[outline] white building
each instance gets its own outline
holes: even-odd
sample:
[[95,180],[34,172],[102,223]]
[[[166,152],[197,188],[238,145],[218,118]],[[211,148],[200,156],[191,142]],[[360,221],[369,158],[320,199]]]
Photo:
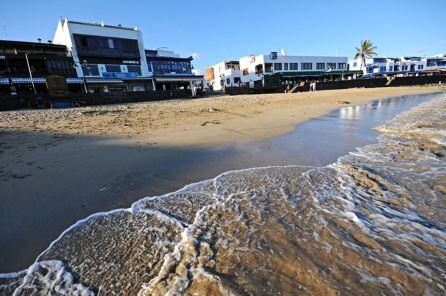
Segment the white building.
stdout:
[[73,21],[66,19],[59,21],[54,38],[54,44],[64,44],[73,57],[78,77],[85,77],[89,87],[89,91],[102,91],[106,92],[116,90],[145,90],[153,87],[152,74],[149,70],[146,58],[142,34],[137,28],[133,28],[92,23],[88,23]]
[[210,67],[206,69],[205,76],[206,81],[210,87],[214,90],[218,91],[223,89],[226,87],[239,86],[241,82],[241,75],[239,61],[224,61]]
[[348,57],[316,56],[287,56],[283,50],[280,55],[276,52],[272,52],[268,54],[254,55],[247,56],[240,59],[241,83],[252,86],[260,86],[265,85],[265,76],[270,76],[276,74],[280,74],[282,78],[290,78],[290,80],[297,77],[321,77],[326,74],[331,75],[341,74],[347,71]]
[[410,57],[388,58],[382,57],[366,58],[364,66],[363,63],[360,59],[356,59],[349,61],[349,70],[361,70],[365,76],[394,75],[400,75],[415,74],[437,72],[446,70],[446,57],[443,55],[436,55],[438,56],[426,57]]

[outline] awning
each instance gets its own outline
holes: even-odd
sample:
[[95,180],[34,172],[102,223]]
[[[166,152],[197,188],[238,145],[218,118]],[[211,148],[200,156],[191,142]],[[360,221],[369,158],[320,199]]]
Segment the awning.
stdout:
[[124,83],[124,81],[120,79],[116,79],[102,78],[87,78],[86,80],[87,84],[117,84]]
[[[28,84],[32,83],[31,80],[31,78],[11,78],[12,82],[15,84]],[[45,84],[46,82],[45,78],[34,78],[32,79],[34,83],[35,84]]]
[[350,71],[342,71],[337,70],[333,71],[329,71],[331,72],[323,71],[313,71],[283,72],[276,73],[270,76],[276,75],[280,75],[283,78],[304,77],[318,77],[336,75],[345,75],[362,74],[362,71],[358,71],[354,70]]
[[201,81],[203,80],[203,76],[185,76],[177,75],[179,76],[172,75],[166,76],[168,75],[164,76],[153,76],[156,82],[184,82]]
[[[9,83],[9,79],[11,79],[14,84],[30,84],[31,82],[31,78],[14,78],[0,77],[0,85],[8,85]],[[83,83],[83,79],[81,78],[66,78],[66,82],[69,84],[81,84]],[[46,83],[46,79],[44,78],[33,78],[33,82],[36,84],[44,84]]]
[[66,78],[66,82],[69,84],[81,84],[83,83],[83,79],[79,78]]

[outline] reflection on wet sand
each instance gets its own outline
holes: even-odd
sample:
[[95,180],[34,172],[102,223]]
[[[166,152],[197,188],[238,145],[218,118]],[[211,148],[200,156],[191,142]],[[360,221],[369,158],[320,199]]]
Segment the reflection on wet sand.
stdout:
[[[446,225],[444,219],[446,215],[446,98],[442,97],[422,104],[398,116],[391,122],[378,128],[381,133],[378,143],[365,146],[350,154],[342,157],[334,164],[320,168],[296,166],[267,167],[228,172],[213,179],[190,185],[175,193],[142,199],[127,209],[98,214],[70,228],[39,257],[36,264],[24,273],[3,278],[0,286],[6,294],[50,293],[87,295],[95,293],[105,294],[176,295],[296,295],[444,295],[446,291]],[[344,115],[354,118],[356,112],[353,108]]]

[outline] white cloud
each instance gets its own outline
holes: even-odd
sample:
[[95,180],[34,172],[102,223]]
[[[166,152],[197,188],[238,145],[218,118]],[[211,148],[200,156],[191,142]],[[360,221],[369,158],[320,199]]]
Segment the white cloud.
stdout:
[[191,53],[191,55],[193,58],[195,60],[199,58],[199,54],[195,52]]

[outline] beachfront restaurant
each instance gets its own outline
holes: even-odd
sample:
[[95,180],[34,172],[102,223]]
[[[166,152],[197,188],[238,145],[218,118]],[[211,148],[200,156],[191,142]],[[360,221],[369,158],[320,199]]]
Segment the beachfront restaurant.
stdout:
[[83,80],[79,79],[73,66],[73,58],[67,54],[66,46],[53,44],[51,42],[45,43],[40,40],[37,42],[32,42],[0,40],[0,94],[32,94],[47,93],[47,88],[46,77],[54,75],[64,77],[71,92],[81,92]]
[[204,77],[201,75],[196,75],[192,72],[193,68],[191,63],[194,57],[180,57],[180,55],[166,48],[159,48],[154,50],[145,50],[146,57],[149,71],[153,73],[153,79],[155,90],[170,90],[187,89],[193,84],[198,84],[202,83]]

